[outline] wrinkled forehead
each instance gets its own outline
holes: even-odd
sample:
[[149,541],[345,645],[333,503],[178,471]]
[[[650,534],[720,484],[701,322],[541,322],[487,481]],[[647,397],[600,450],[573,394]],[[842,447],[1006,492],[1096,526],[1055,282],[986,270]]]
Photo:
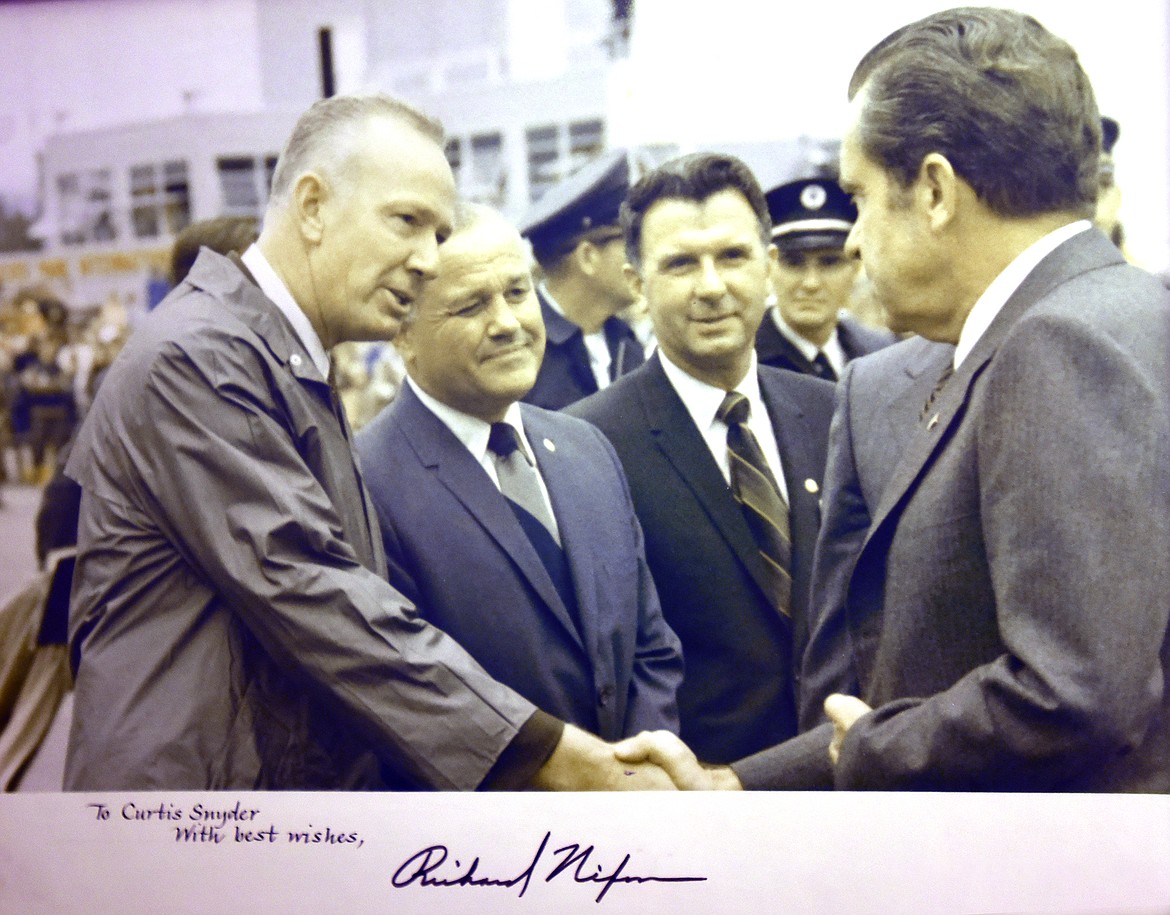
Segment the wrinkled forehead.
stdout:
[[498,292],[517,282],[531,283],[530,259],[527,248],[515,228],[502,219],[481,221],[458,229],[439,247],[439,263],[436,277],[424,286],[423,300],[444,307],[457,299]]

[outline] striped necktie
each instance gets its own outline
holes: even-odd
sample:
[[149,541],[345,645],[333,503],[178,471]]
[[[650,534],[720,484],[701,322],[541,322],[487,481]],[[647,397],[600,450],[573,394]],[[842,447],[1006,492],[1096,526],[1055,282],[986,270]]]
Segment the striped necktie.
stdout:
[[716,416],[727,425],[731,488],[755,539],[767,573],[769,597],[777,610],[787,616],[791,615],[791,540],[787,505],[778,487],[755,437],[747,425],[751,405],[744,395],[733,391],[726,395]]

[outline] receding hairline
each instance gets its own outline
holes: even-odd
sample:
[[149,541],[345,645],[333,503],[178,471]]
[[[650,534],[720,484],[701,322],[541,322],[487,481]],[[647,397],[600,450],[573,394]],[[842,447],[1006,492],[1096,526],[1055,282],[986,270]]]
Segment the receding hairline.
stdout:
[[336,176],[349,163],[360,144],[377,125],[390,125],[402,131],[404,136],[412,134],[433,146],[441,156],[444,131],[440,122],[407,103],[387,95],[338,96],[316,102],[299,119],[280,154],[274,171],[269,204],[282,207],[290,201],[292,190],[302,175],[315,172],[327,178]]

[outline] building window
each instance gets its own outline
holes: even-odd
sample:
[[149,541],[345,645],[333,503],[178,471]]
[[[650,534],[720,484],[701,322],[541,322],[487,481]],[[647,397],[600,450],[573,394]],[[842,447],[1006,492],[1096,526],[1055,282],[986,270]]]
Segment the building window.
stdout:
[[259,217],[269,197],[277,160],[275,154],[261,157],[245,156],[223,156],[216,159],[222,199],[222,215]]
[[135,238],[153,238],[159,234],[160,218],[158,203],[159,189],[156,167],[152,164],[134,165],[130,170],[131,212],[131,221]]
[[117,239],[117,229],[112,210],[112,171],[108,168],[90,170],[80,173],[61,174],[57,178],[57,189],[59,198],[60,234],[62,245],[77,245],[92,241],[111,241]]
[[223,215],[242,216],[254,216],[259,214],[260,194],[257,183],[258,178],[255,157],[219,157],[216,162],[221,188],[223,205],[222,209]]
[[574,171],[589,161],[601,155],[605,148],[604,141],[604,125],[602,119],[592,119],[569,124],[569,138],[570,172]]
[[565,125],[545,125],[529,128],[526,132],[528,159],[528,183],[530,200],[534,202],[540,199],[549,188],[603,152],[605,148],[604,121],[595,118],[567,124],[567,142]]
[[528,169],[528,182],[530,201],[534,202],[540,199],[546,191],[560,179],[561,175],[559,167],[559,129],[555,124],[527,129],[526,134]]
[[472,201],[486,204],[496,207],[502,207],[506,200],[507,183],[503,155],[503,143],[501,134],[494,133],[471,136],[470,184],[466,189],[466,195]]
[[163,233],[175,235],[190,222],[190,200],[186,161],[168,161],[160,165],[151,163],[134,165],[130,168],[131,220],[135,238],[154,238]]
[[269,199],[273,180],[278,159],[277,155],[273,154],[265,157],[265,176],[264,197],[265,203]]
[[187,162],[182,160],[174,160],[163,163],[163,211],[167,229],[172,236],[184,228],[191,222],[191,209]]

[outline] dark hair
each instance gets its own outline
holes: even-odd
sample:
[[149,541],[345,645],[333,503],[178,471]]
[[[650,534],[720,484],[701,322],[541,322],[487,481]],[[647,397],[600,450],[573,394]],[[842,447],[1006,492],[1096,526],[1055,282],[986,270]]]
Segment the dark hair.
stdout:
[[233,252],[242,253],[256,240],[258,232],[258,220],[251,216],[220,216],[191,223],[178,233],[172,247],[170,269],[170,282],[176,287],[187,275],[197,257],[201,247],[206,247],[220,254],[226,255]]
[[861,145],[867,156],[880,163],[904,189],[917,178],[923,158],[931,152],[942,154],[992,211],[1003,216],[1030,216],[1068,210],[1091,216],[1097,196],[1101,125],[1092,87],[1072,47],[1031,17],[1015,11],[986,8],[960,8],[934,14],[897,30],[869,51],[855,69],[848,91],[851,99],[864,88],[865,100],[859,123]]
[[642,225],[646,212],[659,200],[672,198],[701,202],[722,191],[730,189],[741,193],[754,211],[760,226],[761,238],[765,245],[770,244],[771,220],[764,194],[756,178],[747,165],[734,156],[714,153],[695,153],[668,161],[643,177],[631,188],[619,211],[628,261],[638,270],[642,264],[640,246]]
[[438,144],[442,143],[444,133],[441,123],[405,102],[387,95],[336,96],[316,101],[299,119],[279,156],[274,170],[270,194],[270,203],[284,204],[297,176],[308,169],[318,168],[334,173],[349,152],[350,145],[347,141],[363,126],[375,117],[396,119]]

